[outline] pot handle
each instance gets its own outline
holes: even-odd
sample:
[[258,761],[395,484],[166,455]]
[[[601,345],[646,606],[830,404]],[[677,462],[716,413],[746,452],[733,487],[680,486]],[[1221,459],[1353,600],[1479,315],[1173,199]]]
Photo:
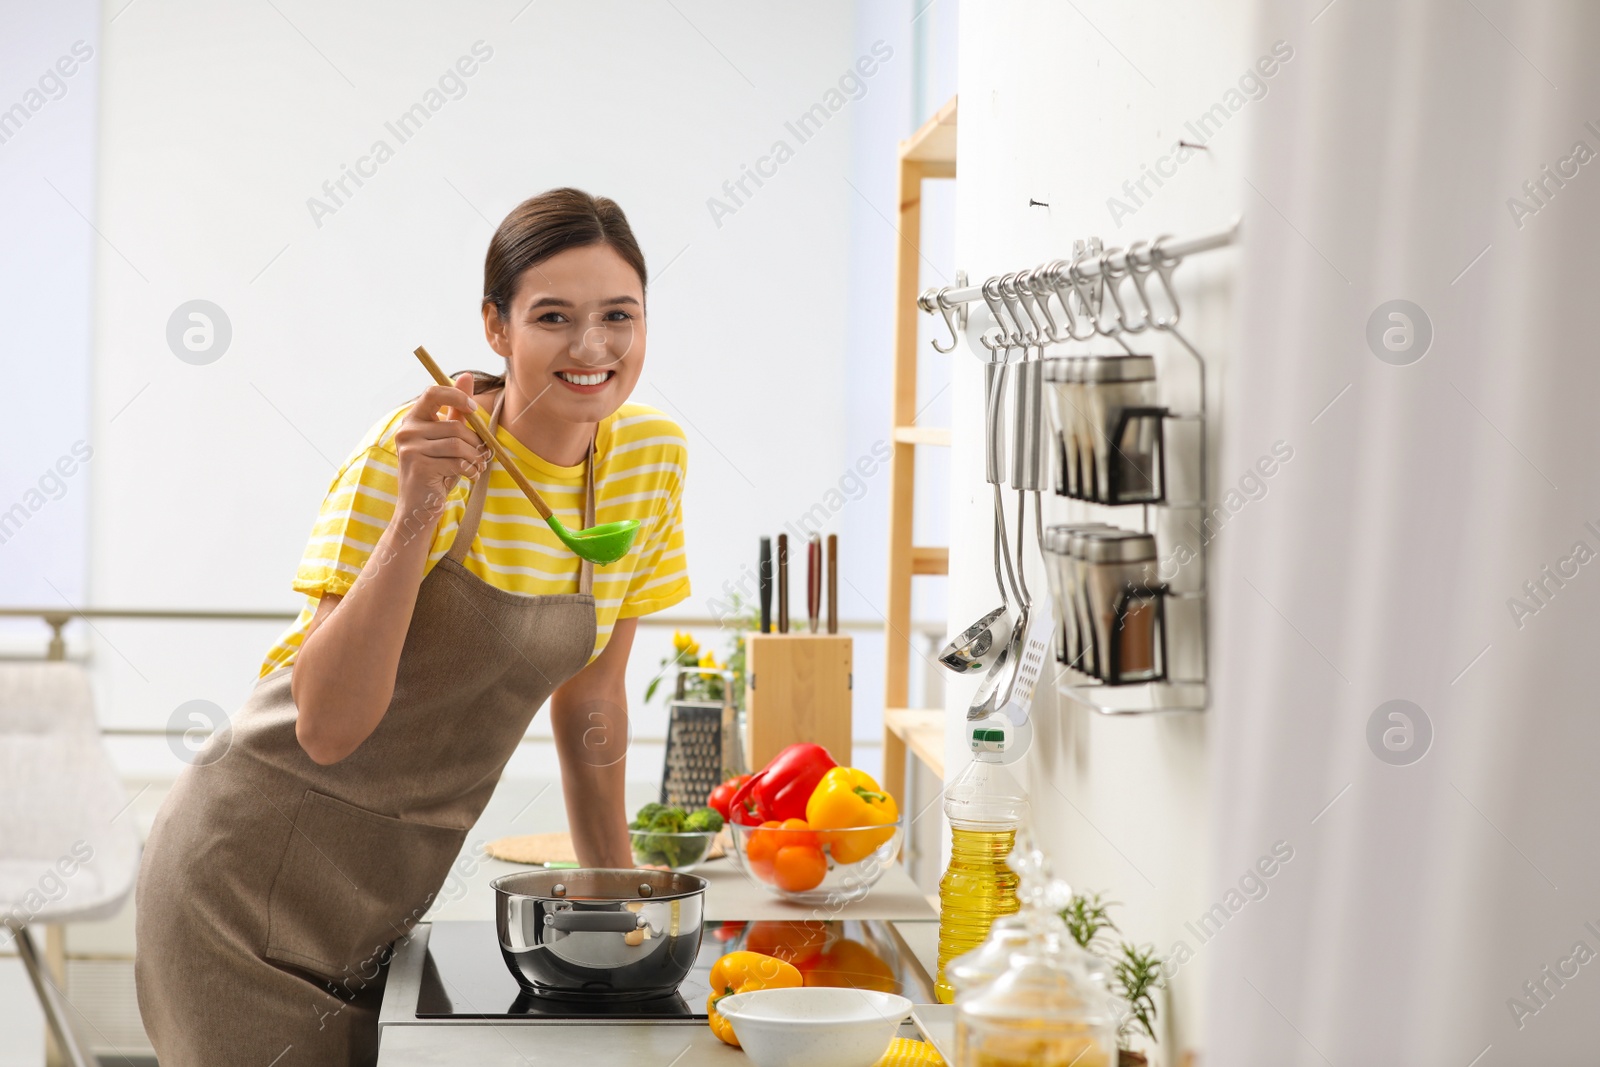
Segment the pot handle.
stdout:
[[564,910],[546,914],[544,924],[560,932],[612,932],[627,933],[643,927],[648,922],[642,913],[603,911],[582,911]]

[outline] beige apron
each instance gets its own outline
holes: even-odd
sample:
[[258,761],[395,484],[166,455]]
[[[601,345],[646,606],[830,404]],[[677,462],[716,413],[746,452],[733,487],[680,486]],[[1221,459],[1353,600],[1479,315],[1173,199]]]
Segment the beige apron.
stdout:
[[[489,481],[487,472],[475,480],[453,545],[422,582],[401,655],[392,700],[374,732],[346,759],[325,767],[310,760],[296,739],[290,665],[262,677],[237,715],[180,774],[156,818],[144,851],[136,895],[136,989],[143,1022],[163,1067],[370,1065],[376,1062],[378,1007],[391,948],[427,911],[535,713],[558,685],[586,666],[597,634],[591,563],[582,563],[577,594],[530,596],[493,588],[462,566],[480,520]],[[593,445],[586,461],[585,527],[594,523]]]

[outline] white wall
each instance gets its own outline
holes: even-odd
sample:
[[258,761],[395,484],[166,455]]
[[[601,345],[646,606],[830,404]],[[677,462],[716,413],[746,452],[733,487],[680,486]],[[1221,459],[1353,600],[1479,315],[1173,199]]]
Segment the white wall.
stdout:
[[[94,210],[97,89],[102,61],[98,5],[84,0],[48,5],[11,5],[0,40],[0,199],[5,206],[4,240],[0,242],[0,365],[7,380],[36,399],[11,406],[0,452],[0,604],[41,604],[60,608],[83,603],[88,555],[87,523],[94,458],[90,449],[89,402],[92,262],[104,249],[86,219]],[[0,626],[6,649],[38,647],[48,633],[39,622],[3,620]]]
[[[1198,4],[1169,2],[1133,7],[1105,2],[1053,5],[999,0],[962,9],[960,43],[960,123],[955,264],[976,280],[1070,255],[1074,238],[1099,235],[1112,245],[1169,233],[1187,237],[1225,228],[1240,207],[1239,183],[1251,103],[1232,115],[1203,152],[1189,160],[1117,225],[1107,198],[1130,200],[1122,185],[1172,150],[1179,137],[1195,139],[1183,125],[1220,99],[1267,44],[1252,30],[1244,0]],[[1042,684],[1031,747],[1020,764],[1033,800],[1033,826],[1056,871],[1079,889],[1102,892],[1122,905],[1113,912],[1126,938],[1166,950],[1223,889],[1208,869],[1207,716],[1191,715],[1109,718],[1062,700]],[[989,552],[990,490],[982,477],[981,363],[969,354],[958,354],[955,370],[952,476],[950,625],[962,627],[997,603]],[[1213,413],[1221,419],[1219,384],[1227,374],[1233,252],[1219,252],[1187,262],[1178,273],[1186,334],[1210,359]],[[1175,977],[1166,1052],[1199,1045],[1203,956]],[[951,684],[945,754],[952,773],[966,764],[965,713],[974,685]],[[1186,368],[1171,342],[1156,338],[1138,347],[1156,353],[1164,380]],[[1087,512],[1046,495],[1047,522],[1089,518]],[[1034,590],[1045,586],[1030,543]],[[1091,517],[1136,524],[1138,519],[1102,513]],[[1251,427],[1228,428],[1253,440]]]
[[[422,384],[409,350],[425,342],[448,368],[493,366],[477,314],[483,252],[494,224],[523,197],[561,183],[612,196],[627,210],[652,268],[649,364],[635,396],[677,417],[690,437],[691,467],[685,506],[694,597],[678,611],[701,615],[754,565],[757,541],[820,502],[887,424],[887,385],[877,380],[891,279],[876,272],[894,237],[874,213],[893,214],[893,140],[909,132],[909,12],[835,2],[792,12],[707,1],[676,4],[388,4],[222,8],[194,1],[108,8],[98,225],[124,255],[100,255],[96,277],[93,600],[102,606],[297,608],[288,582],[332,470],[372,420]],[[157,726],[191,698],[236,708],[278,626],[100,624],[96,645],[107,724]],[[870,495],[833,516],[846,563],[844,617],[870,619],[881,592],[882,544]],[[164,341],[169,314],[196,297],[222,306],[233,328],[231,347],[214,364],[180,362]],[[494,52],[417,135],[403,145],[385,128],[479,40]],[[784,125],[820,100],[879,38],[895,52],[818,134],[802,144]],[[314,220],[306,202],[382,137],[396,152],[337,211]],[[714,218],[706,203],[782,138],[795,156],[731,215]],[[877,741],[881,641],[858,638],[858,734]],[[667,647],[657,633],[635,649],[637,695]],[[660,736],[665,718],[657,710],[636,716],[635,732]],[[654,776],[659,756],[641,751],[635,773]]]

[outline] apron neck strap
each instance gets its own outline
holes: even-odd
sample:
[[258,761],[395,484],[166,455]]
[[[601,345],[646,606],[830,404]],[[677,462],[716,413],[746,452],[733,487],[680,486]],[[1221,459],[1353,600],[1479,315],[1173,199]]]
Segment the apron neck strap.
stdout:
[[[487,495],[490,471],[498,460],[493,458],[490,465],[474,482],[453,542],[445,556],[458,563],[463,563],[477,532]],[[596,513],[594,465],[595,442],[592,438],[585,459],[585,478],[583,528],[594,526]],[[581,560],[578,588],[580,594],[591,594],[593,583],[593,564],[587,560]],[[489,422],[491,433],[497,433],[506,392],[503,387],[496,400]]]

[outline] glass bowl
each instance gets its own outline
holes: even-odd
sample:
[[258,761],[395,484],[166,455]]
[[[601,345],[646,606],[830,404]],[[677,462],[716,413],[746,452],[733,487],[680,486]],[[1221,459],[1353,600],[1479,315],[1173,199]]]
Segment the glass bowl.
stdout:
[[[840,904],[864,898],[897,858],[904,833],[901,821],[879,826],[818,830],[749,826],[737,823],[728,823],[732,837],[731,858],[748,879],[780,898],[802,904],[827,905]],[[780,855],[786,848],[797,851]]]
[[663,867],[679,873],[690,872],[704,862],[718,834],[714,831],[663,833],[645,830],[629,830],[634,861],[641,866]]

